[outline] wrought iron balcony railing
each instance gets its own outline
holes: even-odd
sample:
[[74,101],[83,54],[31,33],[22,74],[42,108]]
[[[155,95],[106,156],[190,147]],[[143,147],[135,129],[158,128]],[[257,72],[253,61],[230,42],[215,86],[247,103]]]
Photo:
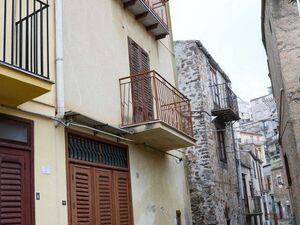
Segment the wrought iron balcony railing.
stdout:
[[126,127],[158,121],[161,121],[178,130],[192,137],[193,133],[190,104],[190,100],[155,71],[150,71],[135,75],[134,75],[120,79],[121,104],[122,126]]
[[49,79],[49,8],[48,1],[36,0],[0,0],[0,22],[1,20],[0,29],[0,63],[25,71],[44,78]]
[[239,114],[237,97],[233,91],[231,89],[227,83],[223,83],[223,84],[212,85],[211,87],[213,98],[213,106],[212,115],[220,117],[225,121],[234,121],[239,119]]

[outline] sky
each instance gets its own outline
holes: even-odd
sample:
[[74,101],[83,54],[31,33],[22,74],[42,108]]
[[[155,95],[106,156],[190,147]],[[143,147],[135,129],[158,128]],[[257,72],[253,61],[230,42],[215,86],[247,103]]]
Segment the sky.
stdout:
[[244,100],[248,100],[267,94],[267,87],[271,86],[268,74],[267,61],[261,38],[261,0],[171,0],[170,3],[174,40],[200,40],[202,43],[230,78],[232,82],[232,87],[236,94]]

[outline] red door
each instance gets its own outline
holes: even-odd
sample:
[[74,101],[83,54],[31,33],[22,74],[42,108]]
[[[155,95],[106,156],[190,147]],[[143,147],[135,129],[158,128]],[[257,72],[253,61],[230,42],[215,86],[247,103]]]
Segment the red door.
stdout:
[[4,148],[0,148],[0,224],[3,225],[32,225],[32,209],[31,188],[31,184],[30,177],[31,179],[30,164],[30,152],[25,151],[21,151],[13,149]]

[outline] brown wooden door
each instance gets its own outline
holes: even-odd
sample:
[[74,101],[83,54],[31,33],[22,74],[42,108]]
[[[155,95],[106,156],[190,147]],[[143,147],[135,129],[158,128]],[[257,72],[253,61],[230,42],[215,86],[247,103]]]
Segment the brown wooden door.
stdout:
[[84,167],[76,165],[70,164],[70,168],[71,182],[70,186],[71,190],[71,213],[72,225],[132,225],[131,214],[130,196],[129,183],[129,177],[128,172],[122,172],[85,166]]
[[[132,88],[131,86],[132,93],[133,115],[135,123],[140,123],[149,121],[153,121],[154,117],[153,100],[152,85],[153,80],[150,73],[146,73],[150,71],[150,62],[149,58],[148,53],[144,50],[135,42],[130,38],[128,39],[129,51],[129,57],[130,73],[132,76],[131,80]],[[138,76],[134,76],[141,73],[145,73]]]
[[0,224],[3,225],[32,225],[32,211],[31,186],[30,157],[30,153],[26,151],[21,151],[10,149],[0,148]]

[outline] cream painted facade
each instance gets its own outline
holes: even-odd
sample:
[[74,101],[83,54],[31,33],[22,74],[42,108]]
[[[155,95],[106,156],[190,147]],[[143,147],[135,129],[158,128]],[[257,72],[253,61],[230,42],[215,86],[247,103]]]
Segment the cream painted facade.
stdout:
[[[73,111],[110,125],[121,127],[121,117],[119,78],[130,76],[129,67],[128,37],[134,40],[149,54],[151,68],[159,72],[168,82],[175,85],[174,53],[171,34],[160,40],[156,40],[134,16],[124,8],[121,0],[92,0],[88,2],[76,0],[63,0],[63,7],[64,83],[64,88],[66,111]],[[68,221],[68,211],[69,205],[67,182],[67,164],[65,132],[66,128],[46,116],[55,118],[56,112],[55,33],[55,1],[49,0],[50,54],[50,79],[54,84],[50,92],[38,98],[18,106],[18,110],[4,106],[0,106],[0,113],[27,119],[34,121],[34,182],[35,194],[40,193],[40,200],[35,200],[35,225],[71,225]],[[157,225],[176,224],[176,210],[181,210],[182,225],[191,225],[191,219],[189,191],[187,186],[184,161],[180,162],[174,158],[144,146],[121,141],[129,149],[130,171],[133,218],[133,225]],[[94,136],[94,133],[85,129],[70,127],[72,129]],[[106,135],[96,135],[102,138],[115,142],[120,141]],[[168,152],[180,158],[184,155],[176,150]],[[43,115],[35,115],[24,110]],[[67,201],[65,206],[63,201]]]

